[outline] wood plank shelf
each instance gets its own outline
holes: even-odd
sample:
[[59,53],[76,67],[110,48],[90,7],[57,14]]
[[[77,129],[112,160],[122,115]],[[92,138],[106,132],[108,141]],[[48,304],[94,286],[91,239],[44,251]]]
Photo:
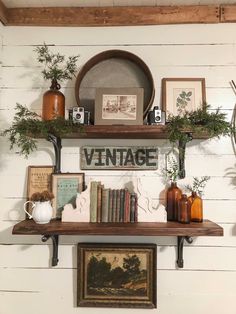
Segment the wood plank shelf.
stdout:
[[197,223],[183,224],[175,222],[169,222],[165,223],[161,222],[149,222],[127,223],[92,223],[62,222],[58,220],[54,220],[47,224],[37,224],[32,220],[24,220],[14,226],[12,233],[14,234],[29,235],[50,235],[54,234],[61,235],[96,235],[111,236],[109,235],[130,236],[223,236],[223,228],[211,221],[207,220],[201,223]]
[[50,238],[52,239],[53,248],[52,261],[52,266],[56,266],[58,263],[58,253],[59,235],[94,235],[109,236],[113,235],[126,236],[177,236],[177,261],[176,261],[178,268],[183,268],[184,263],[183,256],[183,248],[185,239],[190,245],[193,241],[191,237],[198,236],[223,236],[223,228],[211,221],[206,220],[201,223],[182,224],[175,222],[169,222],[165,223],[161,222],[118,223],[80,223],[62,222],[58,220],[54,220],[47,224],[37,224],[31,220],[24,220],[14,226],[12,233],[18,235],[42,235],[42,241],[45,242]]
[[[137,125],[139,126],[133,125],[128,126],[126,125],[102,125],[98,126],[90,125],[82,127],[80,131],[68,134],[61,136],[65,139],[88,138],[99,138],[130,139],[168,139],[167,125]],[[209,135],[204,132],[198,132],[192,134],[194,139],[208,139]],[[192,133],[192,130],[183,130],[183,132],[188,133]]]

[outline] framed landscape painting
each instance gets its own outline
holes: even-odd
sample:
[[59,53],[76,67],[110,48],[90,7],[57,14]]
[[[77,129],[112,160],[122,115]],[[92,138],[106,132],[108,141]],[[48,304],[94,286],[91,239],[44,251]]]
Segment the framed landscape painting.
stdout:
[[163,78],[162,81],[162,107],[164,111],[166,111],[167,122],[168,120],[168,115],[177,115],[182,112],[187,111],[193,111],[197,109],[202,107],[206,101],[205,84],[205,78]]
[[78,285],[77,298],[79,307],[115,307],[138,308],[156,308],[156,244],[127,244],[101,243],[78,243]]

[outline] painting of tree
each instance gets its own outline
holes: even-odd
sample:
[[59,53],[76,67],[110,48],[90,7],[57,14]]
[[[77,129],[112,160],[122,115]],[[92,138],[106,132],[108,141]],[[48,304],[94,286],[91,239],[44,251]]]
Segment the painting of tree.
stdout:
[[144,257],[142,253],[137,254],[123,253],[119,255],[112,253],[113,262],[109,262],[111,259],[111,253],[104,253],[98,252],[97,254],[95,253],[88,258],[87,271],[87,281],[88,293],[92,295],[134,295],[145,296],[147,293],[147,270],[141,268],[141,261]]
[[84,249],[85,244],[81,244],[79,252],[78,274],[79,284],[78,292],[79,296],[79,304],[83,306],[94,304],[97,306],[107,306],[111,305],[119,307],[129,307],[128,305],[132,305],[131,307],[144,307],[153,308],[155,301],[155,291],[156,283],[155,281],[156,263],[155,259],[156,249],[155,245],[140,245],[132,244],[131,247],[125,244],[120,245],[116,244],[104,244],[96,245],[91,249],[92,244],[86,244],[90,249]]

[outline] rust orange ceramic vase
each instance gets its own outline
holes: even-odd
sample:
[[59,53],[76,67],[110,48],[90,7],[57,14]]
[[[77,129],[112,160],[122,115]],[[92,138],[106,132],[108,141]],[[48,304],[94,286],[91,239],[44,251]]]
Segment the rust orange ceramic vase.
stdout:
[[62,92],[59,91],[60,87],[60,83],[59,85],[56,80],[52,80],[52,84],[51,85],[50,90],[46,91],[43,96],[42,117],[43,120],[52,120],[58,117],[63,117],[64,119],[65,113],[65,97]]

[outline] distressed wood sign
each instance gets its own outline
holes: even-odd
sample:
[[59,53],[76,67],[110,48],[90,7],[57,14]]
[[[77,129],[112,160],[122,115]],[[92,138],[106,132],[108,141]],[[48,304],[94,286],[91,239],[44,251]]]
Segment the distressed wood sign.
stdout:
[[133,147],[93,147],[85,146],[81,148],[81,169],[84,170],[120,170],[126,169],[127,170],[154,170],[158,168],[158,148],[153,146],[151,147],[143,146]]

